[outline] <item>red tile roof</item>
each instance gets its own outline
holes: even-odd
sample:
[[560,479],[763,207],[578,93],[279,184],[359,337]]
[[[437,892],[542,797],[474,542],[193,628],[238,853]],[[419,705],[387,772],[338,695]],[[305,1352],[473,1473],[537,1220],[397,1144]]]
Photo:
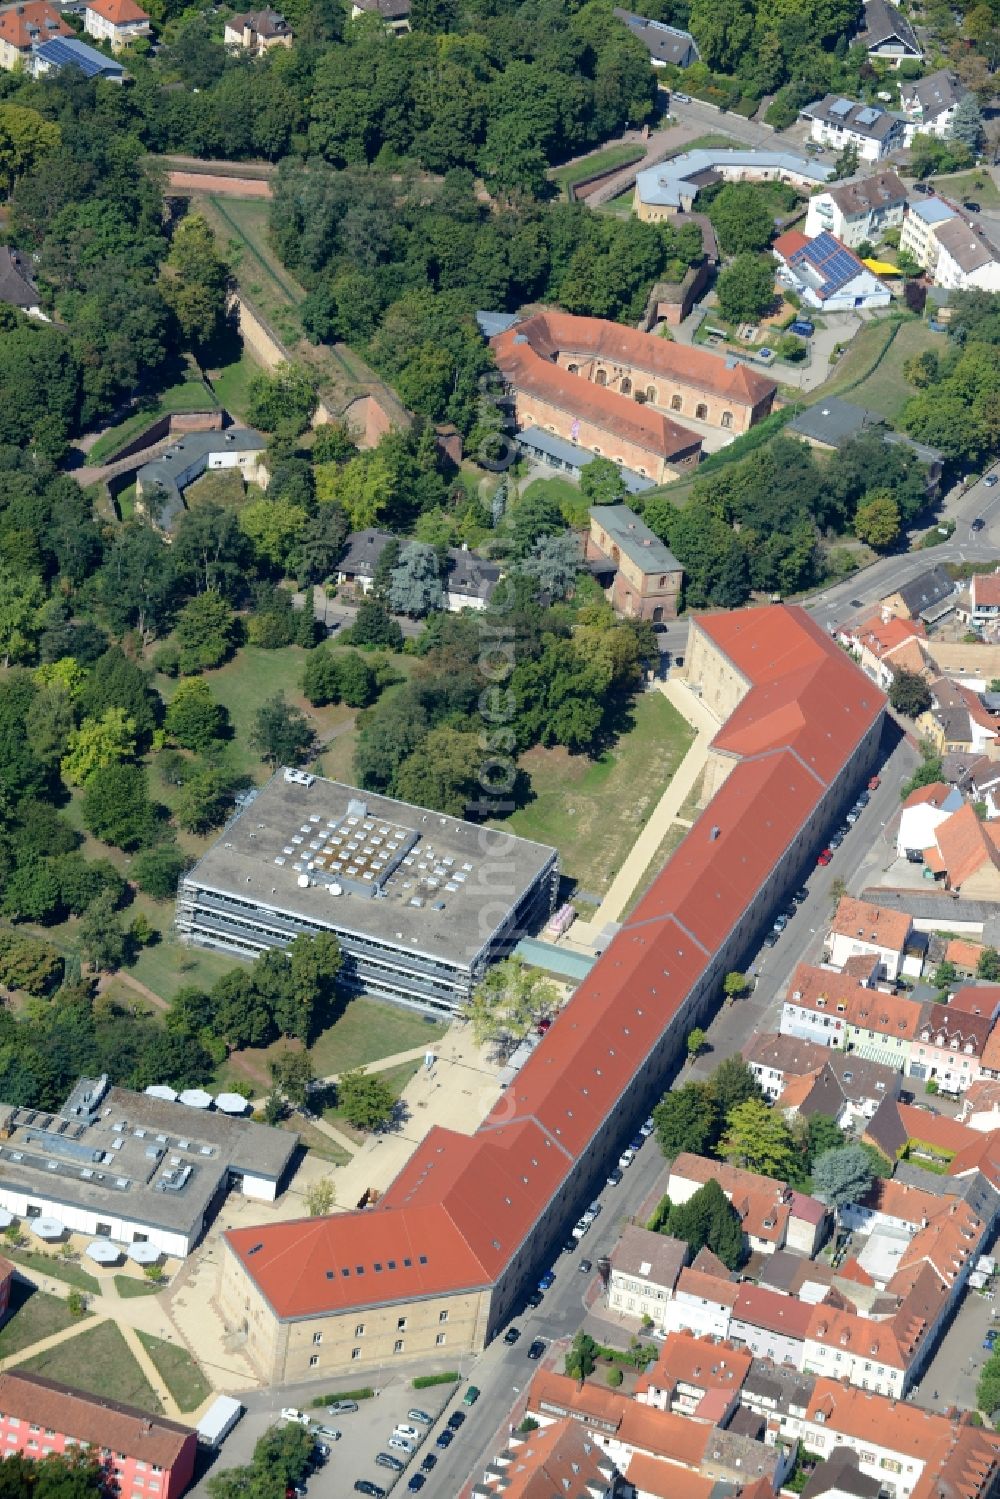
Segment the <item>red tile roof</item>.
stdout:
[[894,1451],[925,1463],[932,1462],[951,1437],[951,1423],[948,1418],[906,1402],[900,1402],[826,1378],[818,1378],[814,1387],[805,1418],[808,1423],[816,1423],[819,1416],[825,1429],[877,1446],[891,1446]]
[[[824,792],[884,710],[884,697],[802,609],[779,605],[695,621],[753,687],[729,723],[740,722],[727,747],[742,759],[475,1135],[470,1137],[432,1130],[374,1210],[227,1233],[227,1242],[280,1318],[493,1283],[530,1235],[577,1158],[588,1151],[671,1026],[723,940],[738,927]],[[793,702],[797,691],[805,694],[809,710],[803,715]],[[397,1269],[373,1271],[392,1258]]]
[[929,804],[936,807],[947,797],[953,788],[940,780],[918,788],[909,794],[902,804],[903,810],[920,805]]
[[852,976],[800,962],[793,973],[784,998],[787,1003],[819,1013],[838,1017],[846,1024],[849,1003],[858,998],[870,998],[873,992]]
[[136,4],[134,0],[87,0],[86,8],[116,26],[126,25],[150,21],[149,15]]
[[995,607],[1000,605],[1000,571],[992,574],[980,575],[974,575],[970,582],[970,591],[974,605],[978,607]]
[[24,5],[10,6],[0,13],[0,39],[22,52],[27,52],[34,42],[41,42],[59,36],[71,36],[75,34],[62,18],[59,11],[46,0],[25,0]]
[[129,1457],[168,1470],[176,1464],[186,1449],[196,1447],[197,1437],[192,1428],[162,1417],[94,1395],[84,1394],[56,1381],[25,1371],[0,1372],[0,1410],[8,1417],[17,1417],[98,1448],[108,1447]]
[[933,834],[942,865],[952,889],[959,889],[966,880],[988,863],[1000,870],[1000,823],[980,821],[971,802],[966,804],[938,825]]
[[913,1040],[922,1019],[922,1007],[912,999],[861,987],[849,1002],[846,1017],[849,1025],[896,1039]]
[[569,1499],[605,1490],[606,1475],[614,1471],[614,1466],[605,1452],[578,1423],[565,1418],[533,1432],[517,1445],[511,1445],[512,1458],[495,1477],[487,1475],[480,1493],[503,1494],[504,1499],[551,1499],[560,1493]]
[[856,939],[897,953],[902,952],[910,932],[912,920],[908,913],[885,908],[851,897],[844,896],[838,904],[832,927],[833,934]]
[[743,1284],[733,1308],[734,1318],[775,1333],[799,1339],[805,1339],[813,1309],[809,1304],[801,1301],[796,1297],[782,1294],[763,1287]]
[[782,259],[786,260],[809,244],[810,242],[807,236],[800,231],[792,229],[786,231],[775,239],[772,246],[773,252]]
[[638,1493],[651,1495],[658,1499],[709,1499],[716,1484],[716,1479],[680,1468],[675,1463],[637,1451],[630,1459],[624,1475],[626,1479]]
[[680,1272],[675,1290],[675,1296],[686,1295],[732,1308],[735,1304],[740,1289],[737,1283],[687,1267]]
[[655,1365],[642,1376],[635,1387],[638,1393],[650,1387],[672,1390],[680,1383],[702,1391],[717,1390],[734,1395],[741,1389],[752,1365],[752,1357],[744,1350],[698,1337],[687,1331],[676,1331],[669,1334],[660,1349]]

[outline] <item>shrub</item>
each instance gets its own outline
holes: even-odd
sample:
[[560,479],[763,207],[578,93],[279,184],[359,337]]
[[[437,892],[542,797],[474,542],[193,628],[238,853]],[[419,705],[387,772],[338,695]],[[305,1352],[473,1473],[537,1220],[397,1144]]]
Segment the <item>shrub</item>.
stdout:
[[375,1392],[374,1387],[362,1387],[357,1389],[344,1392],[334,1392],[321,1395],[313,1399],[311,1403],[313,1408],[325,1407],[337,1401],[346,1400],[359,1401],[374,1398]]
[[526,1435],[538,1429],[539,1425],[538,1421],[527,1415],[517,1428],[518,1434]]
[[422,1389],[439,1385],[455,1383],[459,1382],[461,1375],[457,1372],[445,1372],[434,1375],[418,1376],[411,1381],[413,1389]]
[[609,1387],[617,1388],[622,1385],[624,1377],[622,1369],[616,1366],[608,1370],[606,1376],[606,1381]]

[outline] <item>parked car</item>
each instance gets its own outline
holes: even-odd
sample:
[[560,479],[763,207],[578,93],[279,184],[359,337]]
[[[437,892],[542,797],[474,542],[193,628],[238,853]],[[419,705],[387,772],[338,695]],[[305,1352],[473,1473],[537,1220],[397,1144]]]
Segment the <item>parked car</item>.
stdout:
[[427,1452],[421,1462],[420,1467],[420,1471],[427,1473],[433,1470],[437,1463],[438,1459],[433,1453]]
[[540,1036],[544,1036],[553,1023],[551,1017],[543,1017],[538,1023],[536,1027],[536,1033]]
[[780,931],[773,928],[770,928],[763,938],[763,944],[769,948],[775,946],[780,936]]
[[867,806],[870,800],[870,792],[866,789],[859,794],[857,801],[857,805],[863,808]]
[[336,1401],[327,1407],[327,1414],[336,1416],[359,1411],[359,1407],[357,1402],[350,1400]]
[[440,1448],[445,1449],[449,1447],[454,1440],[455,1434],[453,1430],[446,1428],[439,1433],[435,1445]]
[[678,91],[673,91],[671,95],[672,101],[682,103],[691,103],[691,97],[685,93]]
[[479,1398],[481,1392],[477,1386],[470,1384],[467,1388],[463,1397],[463,1403],[467,1406],[473,1406]]
[[544,1340],[540,1338],[535,1338],[531,1344],[527,1353],[528,1358],[536,1361],[541,1358],[546,1348],[546,1344]]
[[853,807],[847,814],[846,819],[847,823],[852,826],[857,822],[860,816],[860,811]]
[[360,1479],[355,1481],[354,1486],[354,1491],[367,1496],[371,1499],[387,1499],[387,1491],[368,1479]]
[[649,1137],[655,1132],[655,1124],[652,1115],[644,1121],[640,1129],[639,1134],[645,1139]]
[[[601,1214],[603,1206],[597,1199],[588,1206],[587,1213],[590,1216],[592,1222]],[[633,1141],[630,1148],[634,1150],[638,1148]]]
[[578,1270],[580,1273],[589,1274],[592,1272],[592,1264],[591,1260],[585,1258],[580,1260],[578,1266]]
[[375,1458],[375,1465],[387,1468],[397,1473],[402,1473],[405,1468],[405,1464],[397,1457],[387,1452],[379,1452]]
[[454,1432],[458,1430],[466,1421],[466,1414],[460,1410],[455,1410],[450,1415],[447,1422],[448,1428]]
[[617,1166],[608,1174],[607,1183],[608,1186],[616,1186],[620,1184],[623,1179],[623,1171]]
[[986,475],[983,481],[986,487],[994,487],[998,482],[998,476],[993,473]]
[[[531,1309],[536,1309],[541,1306],[543,1299],[543,1293],[536,1289],[527,1299],[526,1306]],[[576,1247],[575,1240],[573,1247]]]
[[584,1237],[591,1227],[592,1220],[588,1220],[584,1217],[579,1220],[574,1226],[572,1232],[575,1239],[579,1241]]
[[538,1283],[538,1289],[543,1292],[549,1290],[554,1283],[555,1277],[554,1273],[550,1268],[540,1279]]
[[280,1414],[281,1419],[293,1423],[308,1427],[310,1424],[310,1419],[306,1413],[295,1408],[282,1408]]
[[518,1341],[520,1335],[520,1329],[512,1325],[507,1330],[504,1335],[503,1340],[506,1345],[511,1346]]
[[801,904],[807,900],[809,893],[808,889],[805,886],[793,893],[792,901],[797,905]]
[[919,194],[929,194],[932,190],[929,184],[918,181],[914,181],[911,186],[911,190]]
[[963,203],[963,207],[968,211],[975,213],[981,212],[981,204],[975,201],[967,201]]
[[825,866],[830,863],[833,855],[831,848],[827,847],[822,850],[817,859],[817,866]]
[[321,1465],[330,1455],[330,1447],[321,1442],[317,1442],[313,1449],[312,1460]]
[[618,1166],[624,1170],[631,1165],[635,1158],[635,1151],[630,1147],[623,1151],[618,1161]]
[[803,338],[809,338],[813,336],[815,330],[813,323],[806,319],[797,319],[790,324],[788,331]]
[[409,1457],[415,1450],[415,1445],[409,1438],[394,1433],[387,1441],[387,1445],[395,1450],[405,1452]]
[[421,1440],[422,1434],[415,1426],[403,1423],[397,1423],[394,1429],[394,1435],[403,1437],[415,1442]]
[[426,1476],[418,1472],[410,1476],[410,1478],[407,1486],[408,1492],[415,1493],[423,1489],[426,1482]]
[[981,517],[976,517],[971,523],[970,530],[974,532],[981,532],[985,527],[985,520]]
[[434,1418],[424,1411],[418,1408],[413,1408],[407,1411],[407,1416],[409,1420],[417,1422],[425,1426],[432,1426]]
[[341,1439],[342,1434],[339,1429],[324,1425],[318,1425],[315,1429],[317,1435],[325,1438],[331,1441],[337,1441]]
[[880,775],[876,774],[869,779],[868,786],[868,791],[877,790],[881,783]]

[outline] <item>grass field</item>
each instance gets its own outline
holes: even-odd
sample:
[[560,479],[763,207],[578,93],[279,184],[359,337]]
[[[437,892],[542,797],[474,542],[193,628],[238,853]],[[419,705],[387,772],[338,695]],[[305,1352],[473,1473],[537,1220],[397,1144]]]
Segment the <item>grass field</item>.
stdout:
[[934,179],[935,185],[940,191],[950,197],[978,202],[983,208],[990,209],[1000,207],[1000,194],[989,173],[985,171],[970,170],[965,172],[951,175],[935,175]]
[[[331,1076],[428,1043],[444,1035],[447,1027],[439,1022],[428,1022],[414,1012],[363,996],[358,996],[349,1000],[337,1021],[317,1038],[309,1052],[316,1077]],[[278,1042],[267,1048],[248,1049],[225,1061],[217,1076],[217,1083],[257,1076],[266,1081],[269,1077],[269,1062],[287,1044]]]
[[162,1406],[119,1330],[112,1322],[106,1321],[26,1361],[18,1368],[66,1383],[74,1388],[115,1401],[135,1405],[154,1414],[163,1414]]
[[163,1287],[152,1282],[125,1274],[119,1274],[114,1277],[114,1283],[121,1299],[135,1299],[157,1294]]
[[9,1315],[0,1333],[0,1359],[5,1359],[78,1322],[69,1311],[64,1299],[34,1289],[23,1282],[15,1281],[12,1291]]
[[807,395],[799,397],[811,403],[828,395],[837,394],[869,376],[880,355],[893,337],[894,322],[886,320],[868,322],[858,333],[831,372],[827,380]]
[[107,461],[116,451],[160,417],[170,413],[197,410],[211,410],[217,403],[205,382],[193,374],[168,388],[159,395],[155,405],[149,409],[137,412],[119,425],[105,432],[90,449],[87,460],[89,464],[98,465]]
[[901,325],[891,345],[875,371],[850,393],[851,400],[872,410],[892,422],[898,418],[907,400],[915,392],[903,377],[903,366],[906,360],[927,350],[940,353],[944,351],[945,340],[940,333],[934,333],[923,320],[915,320]]
[[6,1257],[29,1270],[61,1280],[77,1289],[90,1294],[98,1294],[100,1289],[97,1279],[79,1266],[54,1254],[50,1255],[28,1249],[15,1249],[4,1245],[3,1253]]
[[302,328],[296,309],[306,293],[282,265],[271,249],[268,240],[270,205],[267,200],[211,197],[208,201],[208,217],[220,238],[224,252],[233,266],[240,284],[254,305],[285,342],[295,343],[302,336]]
[[633,707],[633,725],[614,747],[596,760],[570,755],[563,749],[532,748],[519,761],[531,778],[535,798],[513,814],[504,825],[520,836],[558,846],[562,871],[589,893],[604,894],[693,738],[692,730],[660,692],[641,695]]
[[[309,1150],[314,1156],[335,1166],[346,1165],[352,1157],[350,1153],[341,1147],[324,1132],[296,1114],[279,1123],[279,1127],[296,1136],[303,1148]],[[345,1130],[344,1132],[354,1135],[352,1131]],[[338,1120],[338,1127],[344,1127]]]
[[250,380],[261,372],[261,368],[245,349],[239,358],[213,372],[210,377],[212,388],[220,404],[236,418],[245,420],[248,407]]
[[637,144],[620,143],[597,151],[579,161],[554,169],[550,174],[551,179],[563,191],[568,193],[569,188],[598,174],[607,173],[619,168],[623,168],[641,160],[645,154],[645,148]]
[[152,1360],[178,1407],[183,1413],[197,1409],[213,1392],[197,1364],[185,1349],[177,1345],[139,1330],[137,1335]]

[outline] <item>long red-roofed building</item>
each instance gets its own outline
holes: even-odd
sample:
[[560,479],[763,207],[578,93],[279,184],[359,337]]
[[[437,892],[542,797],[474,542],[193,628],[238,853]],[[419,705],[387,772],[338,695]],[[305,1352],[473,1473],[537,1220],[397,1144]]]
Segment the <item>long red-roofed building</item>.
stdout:
[[220,1303],[228,1324],[246,1331],[245,1351],[264,1375],[275,1382],[327,1377],[332,1370],[480,1349],[505,1325],[565,1236],[567,1226],[606,1177],[625,1139],[663,1090],[692,1026],[711,1018],[725,973],[739,967],[771,919],[773,909],[800,883],[827,831],[875,766],[885,700],[836,645],[799,608],[774,606],[693,621],[688,654],[689,676],[724,725],[713,744],[715,796],[679,848],[474,1136],[433,1128],[374,1209],[227,1233]]

